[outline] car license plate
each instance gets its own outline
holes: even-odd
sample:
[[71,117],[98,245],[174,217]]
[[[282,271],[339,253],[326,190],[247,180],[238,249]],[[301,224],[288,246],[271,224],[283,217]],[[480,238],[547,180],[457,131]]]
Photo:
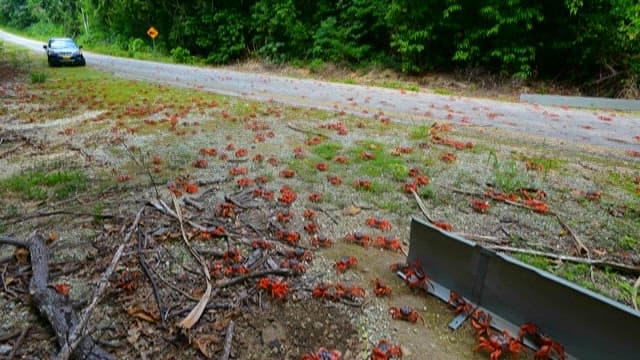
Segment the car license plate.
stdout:
[[69,60],[70,58],[70,56],[63,56],[63,60]]

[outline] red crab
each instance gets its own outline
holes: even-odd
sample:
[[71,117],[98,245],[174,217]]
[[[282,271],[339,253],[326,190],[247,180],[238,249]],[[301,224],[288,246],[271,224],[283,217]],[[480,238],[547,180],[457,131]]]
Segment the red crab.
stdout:
[[420,171],[417,167],[413,167],[409,169],[408,176],[411,177],[415,177],[419,175],[420,175]]
[[413,181],[407,181],[402,183],[401,187],[404,192],[408,194],[412,194],[412,193],[417,191],[417,186],[415,182]]
[[366,224],[372,227],[374,227],[378,228],[382,231],[390,230],[393,228],[392,227],[391,223],[387,220],[381,217],[377,216],[373,217],[369,217],[366,221]]
[[128,174],[124,174],[122,175],[118,175],[117,177],[117,181],[120,182],[125,182],[131,179],[131,176]]
[[278,222],[283,224],[289,222],[290,222],[294,215],[294,213],[290,210],[289,210],[282,212],[278,212],[277,216],[277,220]]
[[235,176],[247,174],[247,168],[243,166],[239,166],[241,167],[232,167],[229,172],[231,176]]
[[482,213],[486,213],[489,209],[489,202],[487,201],[482,200],[474,198],[471,201],[472,208],[476,211]]
[[342,355],[341,351],[335,350],[329,350],[321,346],[316,352],[311,352],[303,355],[301,360],[340,360]]
[[318,224],[313,222],[308,222],[310,223],[305,224],[304,228],[307,233],[310,234],[314,234],[318,232],[319,230],[319,226]]
[[433,225],[445,231],[449,231],[449,232],[453,231],[453,229],[452,225],[446,222],[440,221],[435,221],[434,220]]
[[196,193],[198,192],[198,188],[197,185],[189,183],[186,183],[184,187],[186,192],[190,194]]
[[340,155],[333,157],[333,161],[338,163],[345,164],[348,162],[347,158],[344,156]]
[[249,152],[248,150],[244,148],[241,148],[235,151],[237,152],[235,153],[236,157],[246,157]]
[[524,349],[523,345],[516,339],[512,338],[506,330],[501,333],[490,335],[487,337],[481,336],[478,340],[478,344],[474,349],[474,351],[486,350],[491,353],[490,360],[498,360],[503,353],[510,352],[515,359]]
[[266,176],[258,176],[253,180],[258,184],[262,184],[262,185],[266,184],[269,180]]
[[248,178],[241,178],[236,181],[236,183],[237,185],[242,188],[252,186],[254,185],[254,181],[252,179]]
[[564,360],[566,357],[563,346],[561,345],[550,337],[540,332],[540,330],[538,326],[532,323],[527,322],[520,327],[519,336],[520,343],[522,342],[524,337],[530,337],[535,344],[539,347],[534,356],[535,359],[550,359],[553,351],[560,359]]
[[346,257],[346,256],[337,260],[335,264],[337,274],[338,273],[342,273],[348,270],[349,269],[354,268],[356,267],[358,263],[357,259],[353,256],[350,256]]
[[254,240],[252,243],[252,248],[255,249],[269,250],[272,246],[271,243],[265,240]]
[[228,250],[223,253],[223,260],[227,263],[239,263],[242,259],[241,254],[238,248],[233,248]]
[[541,164],[531,161],[527,161],[526,160],[525,165],[526,170],[530,170],[541,171],[543,170],[543,166]]
[[301,261],[311,261],[312,259],[312,253],[308,250],[298,247],[294,248],[296,249],[290,251],[286,253],[286,255],[289,259],[294,258]]
[[198,152],[202,155],[213,156],[217,156],[218,154],[217,150],[214,148],[201,148]]
[[273,157],[268,157],[270,158],[267,158],[266,162],[273,166],[277,166],[279,164],[279,160],[277,158]]
[[410,306],[403,306],[399,308],[397,307],[391,307],[390,310],[393,319],[399,319],[415,323],[420,319],[424,325],[425,323],[423,318],[416,310],[416,309]]
[[318,171],[326,171],[328,167],[326,163],[322,162],[318,163],[315,166]]
[[326,236],[321,234],[315,234],[311,239],[311,245],[317,248],[320,247],[327,248],[332,246],[333,244],[332,240]]
[[467,315],[471,313],[473,309],[473,306],[457,293],[451,290],[447,304],[456,316],[461,313],[467,314]]
[[305,208],[303,214],[303,216],[305,219],[312,220],[316,218],[316,214],[314,210]]
[[235,214],[235,205],[229,202],[225,202],[217,205],[216,210],[216,215],[221,216],[227,218],[233,217]]
[[321,137],[315,136],[305,141],[306,145],[313,146],[320,144],[322,141]]
[[349,243],[355,243],[364,247],[367,248],[371,240],[369,236],[364,233],[360,231],[355,231],[350,233],[345,236],[344,240]]
[[586,192],[585,196],[588,200],[595,201],[599,201],[601,198],[601,193],[598,191],[589,191],[587,192]]
[[529,207],[536,212],[543,214],[547,214],[549,212],[549,208],[548,205],[543,202],[539,200],[533,199],[529,199],[524,201],[525,205]]
[[297,147],[293,149],[294,157],[296,159],[301,159],[306,157],[308,155],[303,147]]
[[207,160],[203,159],[198,159],[200,160],[197,160],[192,163],[193,167],[200,168],[207,168],[208,166],[208,164]]
[[241,264],[234,264],[232,265],[226,266],[224,269],[224,274],[226,277],[249,274],[250,270],[247,267]]
[[264,160],[264,156],[261,154],[256,154],[252,159],[253,162],[255,162],[259,163],[263,161]]
[[382,282],[379,278],[375,278],[373,282],[374,282],[374,294],[379,297],[384,296],[390,296],[392,292],[392,289],[387,285]]
[[366,294],[364,288],[354,285],[346,285],[339,283],[334,286],[338,290],[335,292],[339,294],[343,297],[347,297],[353,299],[359,298],[363,299]]
[[306,266],[295,258],[291,258],[293,259],[286,259],[281,262],[280,266],[283,268],[290,269],[293,273],[300,274],[306,272]]
[[141,274],[137,271],[123,271],[120,276],[117,286],[122,289],[129,293],[133,292],[137,286],[137,282]]
[[288,232],[282,231],[277,231],[276,236],[281,240],[285,241],[291,245],[296,246],[299,241],[300,237],[299,233],[298,233],[294,231],[286,231]]
[[354,182],[354,187],[355,185],[356,189],[362,189],[367,190],[371,189],[372,185],[371,181],[364,179],[356,179]]
[[364,160],[375,160],[375,155],[373,153],[365,151],[360,154],[360,158]]
[[445,162],[450,163],[454,162],[457,160],[457,156],[455,154],[451,153],[446,153],[440,157],[441,160]]
[[313,192],[315,193],[310,194],[308,198],[311,202],[317,203],[322,201],[322,193],[318,192]]
[[471,315],[471,325],[475,331],[477,336],[481,336],[484,334],[488,334],[491,324],[492,319],[491,315],[477,308]]
[[403,354],[400,346],[396,344],[397,345],[393,345],[388,341],[383,339],[379,341],[377,345],[372,349],[371,360],[388,360],[394,358],[401,358]]
[[322,282],[321,282],[316,285],[312,291],[312,296],[318,298],[329,298],[330,296],[329,290],[332,288],[332,285],[328,283]]
[[420,186],[425,185],[423,186],[429,185],[430,181],[430,180],[427,176],[423,175],[419,175],[414,178],[414,183],[416,186]]
[[401,240],[397,237],[392,235],[387,235],[385,236],[380,236],[376,238],[375,247],[382,248],[398,252],[402,252]]
[[295,172],[291,169],[286,169],[279,172],[279,176],[286,178],[292,178],[295,176]]
[[297,195],[294,191],[287,187],[282,187],[280,190],[281,195],[278,199],[278,201],[286,205],[290,205],[290,204],[297,199]]
[[258,281],[257,288],[260,290],[265,290],[269,291],[270,295],[273,299],[277,299],[284,300],[288,293],[288,283],[283,280],[278,280],[272,277],[263,277]]
[[338,186],[342,184],[342,180],[339,176],[333,175],[329,176],[327,176],[327,181],[331,184],[335,186]]
[[425,290],[429,287],[433,288],[430,279],[426,276],[418,259],[417,261],[406,263],[398,263],[392,264],[390,268],[394,271],[398,271],[402,273],[405,279],[405,283],[411,288],[419,287],[425,289]]

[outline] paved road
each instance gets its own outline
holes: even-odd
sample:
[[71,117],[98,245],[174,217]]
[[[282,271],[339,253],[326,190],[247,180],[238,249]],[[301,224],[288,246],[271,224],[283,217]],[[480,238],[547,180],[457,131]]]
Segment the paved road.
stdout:
[[[488,99],[444,96],[422,92],[413,92],[365,86],[351,85],[252,73],[246,73],[228,70],[159,63],[100,55],[86,52],[87,65],[123,77],[158,82],[176,86],[190,87],[223,94],[245,97],[264,101],[269,100],[299,106],[343,111],[369,116],[382,112],[394,121],[418,123],[425,119],[445,119],[459,123],[494,127],[549,139],[561,140],[567,143],[583,144],[623,150],[640,150],[640,117],[634,114],[612,114],[607,111],[583,110],[496,101]],[[35,51],[43,52],[42,43],[0,31],[0,39],[21,45]]]

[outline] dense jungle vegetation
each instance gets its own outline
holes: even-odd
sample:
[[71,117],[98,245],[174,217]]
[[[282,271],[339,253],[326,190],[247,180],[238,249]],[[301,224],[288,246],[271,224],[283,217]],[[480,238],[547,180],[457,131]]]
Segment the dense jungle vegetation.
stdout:
[[37,36],[66,35],[76,37],[84,46],[130,56],[155,49],[145,32],[152,25],[160,32],[155,45],[157,52],[171,56],[177,62],[200,62],[222,64],[253,57],[272,63],[287,63],[312,67],[328,62],[351,67],[374,65],[396,69],[408,74],[423,74],[430,71],[447,71],[477,69],[525,79],[534,78],[566,81],[583,85],[603,95],[633,97],[638,95],[637,79],[640,75],[640,3],[636,0],[311,0],[201,0],[176,1],[155,0],[0,0],[0,25],[24,31]]

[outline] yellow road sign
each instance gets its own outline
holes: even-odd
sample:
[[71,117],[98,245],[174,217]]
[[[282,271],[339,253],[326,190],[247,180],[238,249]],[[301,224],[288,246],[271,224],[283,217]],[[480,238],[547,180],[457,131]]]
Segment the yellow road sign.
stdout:
[[156,37],[157,37],[159,33],[158,32],[154,27],[150,27],[147,31],[147,35],[150,36],[154,41]]

